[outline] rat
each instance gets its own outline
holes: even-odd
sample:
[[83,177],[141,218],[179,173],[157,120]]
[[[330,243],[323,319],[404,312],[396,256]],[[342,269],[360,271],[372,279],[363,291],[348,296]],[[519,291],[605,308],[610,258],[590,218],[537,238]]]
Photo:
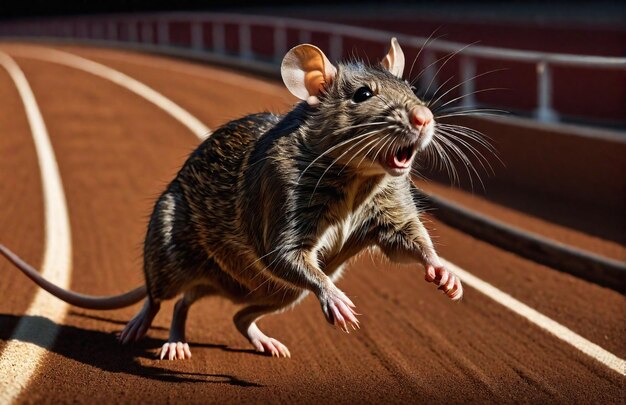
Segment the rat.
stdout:
[[436,124],[432,113],[403,78],[404,55],[396,38],[392,38],[389,51],[379,64],[369,65],[356,60],[333,65],[318,47],[306,43],[290,49],[281,63],[281,75],[288,90],[302,101],[286,114],[257,113],[226,123],[198,146],[155,203],[144,242],[144,285],[120,296],[92,297],[65,290],[43,279],[38,272],[1,244],[0,252],[42,288],[72,305],[92,309],[118,309],[145,300],[142,308],[117,337],[124,344],[140,340],[147,332],[163,301],[183,295],[175,304],[168,341],[160,349],[160,359],[190,359],[191,351],[185,337],[185,323],[190,306],[203,296],[220,295],[245,306],[233,316],[236,328],[259,352],[278,357],[292,357],[286,345],[262,332],[256,323],[261,317],[293,307],[311,292],[318,298],[326,321],[344,331],[361,328],[353,301],[335,285],[349,259],[366,250],[380,250],[390,261],[422,264],[427,282],[433,282],[453,301],[463,296],[462,281],[442,264],[421,218],[417,190],[409,175],[416,155],[427,148],[434,134]]

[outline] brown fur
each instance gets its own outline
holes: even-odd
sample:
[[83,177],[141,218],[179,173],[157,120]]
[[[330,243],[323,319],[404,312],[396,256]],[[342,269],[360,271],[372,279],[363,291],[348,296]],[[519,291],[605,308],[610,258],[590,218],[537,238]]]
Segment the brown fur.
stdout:
[[[148,298],[143,308],[120,334],[122,342],[137,340],[146,333],[163,300],[183,295],[176,305],[168,344],[162,350],[170,359],[190,357],[188,345],[183,345],[185,320],[190,306],[201,297],[215,293],[247,306],[234,316],[237,329],[253,343],[258,350],[288,356],[290,352],[281,343],[264,335],[254,321],[267,313],[279,311],[295,304],[310,291],[317,297],[328,320],[347,330],[347,326],[358,327],[352,302],[334,284],[345,263],[352,257],[371,248],[379,248],[389,259],[399,262],[420,262],[426,266],[426,279],[437,283],[453,299],[461,298],[462,290],[459,281],[442,267],[426,230],[421,221],[415,190],[406,171],[400,173],[391,171],[379,156],[396,157],[408,148],[414,152],[427,146],[434,128],[415,130],[410,114],[423,106],[408,84],[380,66],[371,67],[356,62],[341,65],[309,105],[303,101],[283,117],[267,113],[251,115],[228,123],[214,133],[195,150],[158,200],[151,216],[144,244],[144,268]],[[141,288],[131,293],[94,304],[114,308],[138,301],[145,292]],[[70,292],[47,289],[61,298],[86,306],[94,301]],[[34,270],[15,259],[15,263],[41,286],[47,287]],[[356,99],[357,89],[368,87],[373,95],[362,102]]]
[[[145,270],[150,298],[155,302],[171,298],[199,285],[211,286],[208,290],[228,297],[235,301],[276,310],[290,305],[306,292],[314,292],[321,300],[332,286],[332,277],[350,257],[367,248],[378,246],[390,259],[398,261],[417,260],[425,262],[434,254],[433,246],[421,221],[409,177],[388,177],[372,158],[377,149],[369,148],[348,163],[350,154],[330,166],[353,142],[324,155],[332,147],[376,129],[380,134],[395,133],[398,138],[404,137],[402,117],[414,105],[421,104],[405,83],[383,69],[354,65],[340,65],[337,77],[320,98],[320,104],[314,108],[302,103],[287,115],[255,114],[227,124],[202,143],[189,159],[157,203],[150,224],[145,244]],[[164,243],[164,226],[160,212],[168,195],[175,203],[170,243]],[[361,85],[367,85],[379,94],[367,103],[356,104],[351,101],[351,94]],[[394,118],[402,124],[342,130],[351,126],[387,120]]]

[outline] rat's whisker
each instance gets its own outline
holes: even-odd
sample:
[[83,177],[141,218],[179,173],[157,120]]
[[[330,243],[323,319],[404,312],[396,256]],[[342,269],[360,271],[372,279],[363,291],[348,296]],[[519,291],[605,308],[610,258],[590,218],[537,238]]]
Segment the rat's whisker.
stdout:
[[452,58],[461,52],[474,44],[478,43],[478,41],[471,43],[464,46],[458,50],[447,54],[441,57],[428,65],[420,72],[416,78],[412,83],[413,84],[432,66],[436,64],[445,59],[444,63],[440,66],[433,76],[429,85],[427,89],[423,94],[427,94],[430,87],[437,76],[445,64]]
[[442,124],[437,125],[445,130],[457,135],[457,136],[471,140],[477,143],[486,149],[492,156],[496,158],[499,163],[504,167],[505,163],[501,159],[497,150],[491,143],[485,139],[490,139],[480,132],[463,126],[456,125]]
[[343,166],[341,170],[339,171],[338,175],[342,173],[343,172],[345,168],[347,168],[349,164],[355,157],[359,156],[360,153],[370,145],[375,142],[380,140],[374,139],[369,142],[364,146],[356,152],[353,155]]
[[[455,102],[463,99],[477,94],[491,91],[502,90],[506,90],[506,88],[500,88],[492,87],[494,88],[489,88],[472,91],[472,92],[465,94],[462,95],[450,100],[439,106],[434,109],[433,114],[435,114],[446,106]],[[461,108],[464,106],[459,106],[457,107],[453,107],[456,108]]]
[[384,121],[378,121],[374,122],[370,122],[354,125],[353,125],[339,129],[336,133],[341,133],[358,128],[380,125],[388,124],[388,122]]
[[382,145],[381,146],[374,156],[372,160],[375,162],[383,148],[385,148],[386,145],[394,141],[393,140],[392,134],[389,134],[384,137],[389,139]]
[[437,116],[434,118],[440,119],[453,117],[466,116],[498,116],[502,114],[509,114],[509,112],[504,110],[489,108],[485,108],[483,109],[476,109],[466,110],[458,112]]
[[441,136],[439,139],[442,141],[443,145],[448,147],[450,152],[456,155],[464,165],[470,182],[470,186],[473,191],[473,184],[472,172],[474,173],[481,184],[481,185],[484,190],[484,184],[481,177],[479,173],[474,166],[471,161],[463,151],[455,144],[445,137]]
[[437,95],[440,90],[451,80],[456,76],[453,76],[455,75],[451,76],[440,85],[438,87],[434,92],[430,99],[426,102],[426,106],[429,108],[432,108],[430,107],[436,103],[432,101]]
[[412,168],[410,172],[413,176],[419,179],[419,180],[428,181],[428,179],[415,168]]
[[373,130],[375,131],[368,132],[354,137],[340,143],[326,150],[311,161],[307,167],[303,171],[297,179],[295,184],[299,184],[300,181],[309,168],[320,159],[329,153],[345,145],[365,137],[366,138],[373,135],[377,134],[380,130]]
[[435,79],[439,74],[442,68],[455,56],[464,50],[473,45],[477,43],[478,42],[473,42],[475,43],[471,43],[464,46],[460,49],[448,55],[446,59],[444,61],[439,67],[431,79],[431,80],[427,89],[425,90],[424,94],[426,95],[430,89]]
[[[435,105],[440,99],[444,97],[452,91],[461,86],[469,82],[477,79],[486,75],[506,70],[508,69],[501,68],[499,69],[494,69],[489,71],[474,75],[474,76],[463,81],[457,84],[449,89],[435,100],[430,103],[430,105]],[[434,94],[433,97],[434,99]]]
[[490,163],[486,157],[477,149],[466,141],[450,132],[444,130],[440,130],[440,133],[463,146],[474,156],[485,171],[493,174],[495,173]]
[[[371,152],[375,148],[380,144],[384,142],[384,141],[391,135],[387,134],[385,136],[381,137],[377,143],[373,145],[372,146],[366,153],[364,153],[361,159],[357,165],[357,169],[358,169],[364,160]],[[375,162],[376,157],[371,161]],[[350,163],[349,161],[348,164]]]
[[453,185],[460,185],[459,177],[455,166],[452,162],[446,151],[438,141],[437,133],[431,141],[431,145],[433,146],[435,151],[438,156],[443,168],[445,168],[449,178],[451,179]]
[[434,34],[438,31],[440,27],[438,27],[434,30],[433,30],[425,42],[420,48],[418,52],[411,65],[410,70],[408,75],[408,79],[410,79],[412,74],[413,69],[416,62],[419,58],[423,50],[428,47],[429,43],[431,43],[439,39],[444,36],[446,34],[442,34],[435,38],[432,38]]
[[[437,127],[452,132],[457,135],[470,140],[474,141],[479,144],[483,147],[487,149],[492,155],[499,159],[498,152],[496,148],[488,141],[494,141],[488,137],[480,132],[464,126],[452,124],[438,124]],[[502,160],[499,162],[503,164]]]
[[[319,178],[310,197],[309,202],[309,207],[310,205],[313,197],[321,181],[324,176],[330,169],[333,165],[344,157],[350,151],[361,143],[367,141],[369,137],[367,138],[361,139],[353,145],[352,145],[338,157],[334,160],[332,161],[330,165],[328,165],[322,174]],[[374,135],[373,133],[372,136]]]

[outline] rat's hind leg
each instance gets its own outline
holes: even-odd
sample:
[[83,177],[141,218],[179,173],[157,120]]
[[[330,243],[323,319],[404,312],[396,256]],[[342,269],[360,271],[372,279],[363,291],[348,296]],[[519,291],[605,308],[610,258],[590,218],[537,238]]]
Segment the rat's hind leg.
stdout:
[[144,305],[138,314],[129,321],[118,337],[118,339],[123,345],[131,342],[135,342],[141,339],[147,332],[160,308],[160,303],[154,301],[149,297],[145,300]]
[[176,302],[174,309],[168,342],[165,343],[160,350],[159,357],[161,360],[166,359],[170,360],[181,359],[187,359],[191,358],[191,354],[189,346],[185,338],[185,326],[189,309],[192,304],[199,299],[205,296],[210,295],[215,293],[215,289],[210,286],[200,285],[202,286],[196,286],[186,292],[182,298]]
[[238,312],[234,317],[234,322],[237,328],[253,345],[257,351],[273,356],[280,357],[291,357],[290,353],[287,347],[277,340],[267,336],[257,327],[256,321],[266,314],[279,310],[281,308],[274,306],[253,305],[244,308]]

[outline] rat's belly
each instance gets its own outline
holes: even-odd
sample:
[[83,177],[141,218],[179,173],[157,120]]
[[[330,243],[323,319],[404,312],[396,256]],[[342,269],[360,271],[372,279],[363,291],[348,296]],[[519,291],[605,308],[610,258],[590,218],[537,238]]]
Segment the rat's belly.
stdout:
[[253,270],[253,263],[249,263],[250,270],[243,279],[239,277],[242,266],[236,266],[232,268],[228,264],[222,263],[220,274],[215,274],[211,277],[210,284],[212,284],[221,291],[222,295],[228,298],[235,303],[245,304],[266,305],[278,307],[283,307],[292,304],[300,299],[308,293],[306,290],[294,286],[283,281],[272,275],[269,271],[265,270],[260,266]]
[[330,277],[334,281],[339,278],[347,262],[353,257],[366,250],[372,246],[372,243],[365,238],[352,234],[347,236],[340,234],[343,238],[330,238],[321,241],[329,244],[320,243],[316,251],[317,258],[324,273]]

